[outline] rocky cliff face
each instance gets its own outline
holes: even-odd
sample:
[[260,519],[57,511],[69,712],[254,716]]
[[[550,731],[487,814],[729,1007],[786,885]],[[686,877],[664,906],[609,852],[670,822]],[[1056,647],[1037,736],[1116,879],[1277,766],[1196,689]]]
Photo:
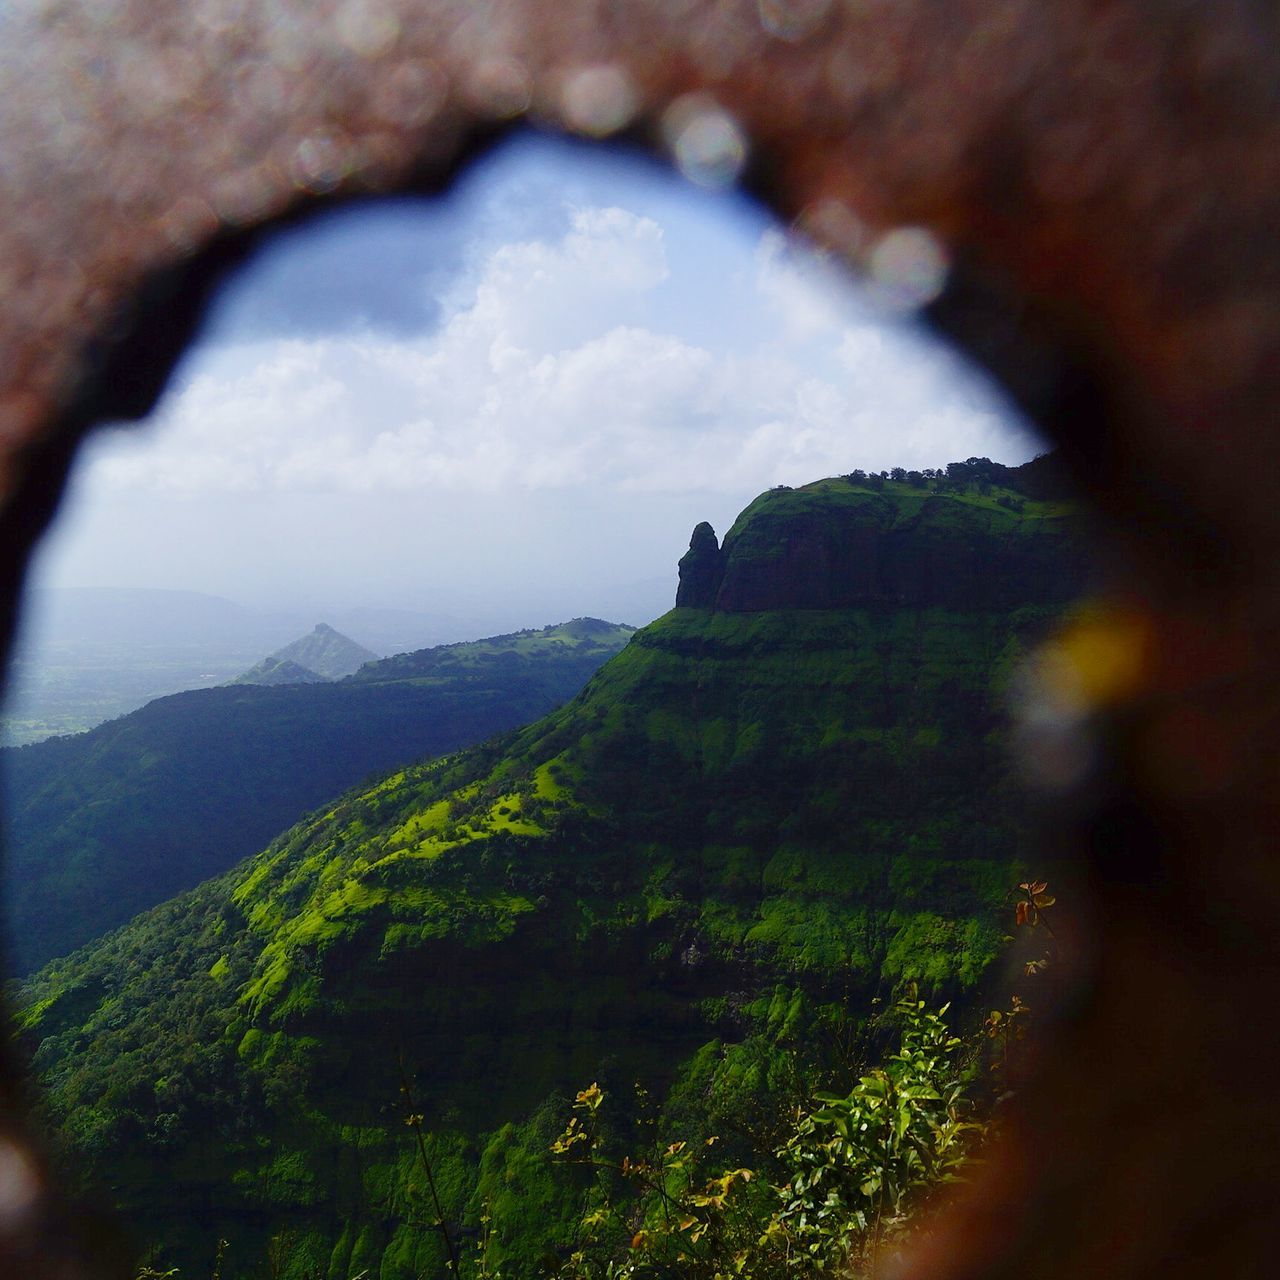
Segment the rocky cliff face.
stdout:
[[983,609],[1064,603],[1081,593],[1088,572],[1078,516],[1067,504],[1028,500],[1010,489],[936,491],[888,481],[876,490],[849,480],[826,480],[798,489],[775,489],[761,496],[744,511],[719,547],[710,525],[699,524],[681,564],[677,606],[729,612],[757,612],[782,609],[837,609],[875,605]]

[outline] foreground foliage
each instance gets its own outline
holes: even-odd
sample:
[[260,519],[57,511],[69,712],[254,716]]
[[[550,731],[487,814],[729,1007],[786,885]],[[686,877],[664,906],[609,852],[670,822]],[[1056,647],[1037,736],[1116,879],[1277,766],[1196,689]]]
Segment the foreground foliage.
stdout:
[[873,1270],[876,1256],[888,1242],[900,1243],[917,1224],[917,1212],[938,1189],[959,1176],[985,1128],[973,1115],[959,1058],[962,1041],[950,1033],[942,1011],[928,1011],[924,1002],[910,997],[896,1004],[901,1046],[844,1094],[817,1093],[814,1107],[800,1108],[786,1140],[772,1152],[758,1152],[761,1168],[724,1167],[714,1160],[718,1139],[657,1141],[644,1155],[609,1157],[598,1119],[606,1097],[597,1084],[577,1095],[572,1119],[551,1149],[556,1155],[593,1172],[571,1253],[554,1273],[563,1280],[628,1280],[663,1275],[713,1280],[731,1277],[851,1276]]

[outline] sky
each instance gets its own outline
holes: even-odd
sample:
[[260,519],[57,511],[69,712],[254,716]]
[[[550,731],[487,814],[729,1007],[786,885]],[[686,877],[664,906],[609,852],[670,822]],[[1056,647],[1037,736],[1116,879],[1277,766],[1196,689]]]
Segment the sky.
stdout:
[[526,135],[474,166],[444,199],[382,201],[337,211],[275,236],[224,291],[149,423],[100,430],[82,452],[60,520],[40,553],[33,581],[42,586],[143,586],[201,590],[255,605],[320,603],[446,611],[495,603],[532,625],[609,606],[621,617],[628,593],[675,591],[675,565],[697,520],[709,519],[719,534],[759,491],[856,469],[937,466],[977,454],[1015,465],[1040,449],[988,383],[909,321],[878,307],[736,193],[701,190],[645,159]]

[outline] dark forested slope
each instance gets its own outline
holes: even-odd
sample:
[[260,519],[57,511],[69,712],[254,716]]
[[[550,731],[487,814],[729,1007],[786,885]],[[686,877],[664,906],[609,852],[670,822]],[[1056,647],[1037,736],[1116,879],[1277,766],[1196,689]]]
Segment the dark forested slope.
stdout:
[[[639,1080],[688,1133],[713,1124],[731,1161],[751,1117],[768,1116],[806,1055],[840,1040],[870,998],[914,977],[931,993],[972,991],[999,950],[1022,836],[1019,801],[1005,779],[1001,683],[1029,641],[1080,587],[1084,569],[1071,511],[995,485],[930,493],[905,482],[828,481],[758,499],[720,545],[703,529],[692,550],[721,581],[637,634],[571,704],[507,738],[444,760],[403,769],[324,808],[244,865],[38,974],[24,988],[25,1024],[69,1169],[104,1183],[164,1259],[194,1267],[225,1237],[227,1277],[265,1275],[269,1239],[288,1277],[374,1275],[389,1280],[444,1273],[444,1247],[424,1193],[421,1164],[398,1110],[401,1062],[412,1080],[443,1213],[456,1240],[486,1230],[488,1266],[515,1280],[540,1274],[571,1238],[579,1196],[552,1171],[546,1151],[573,1091],[596,1079],[622,1099]],[[952,590],[946,547],[977,589],[972,603]],[[858,554],[859,546],[882,558],[868,575]],[[681,583],[701,576],[687,556]]]
[[9,949],[18,973],[66,953],[144,910],[236,864],[309,810],[366,777],[406,762],[457,749],[534,719],[573,696],[602,661],[625,645],[633,629],[588,618],[558,626],[402,655],[366,665],[356,676],[334,684],[240,685],[172,695],[86,733],[0,753],[8,827],[5,878]]

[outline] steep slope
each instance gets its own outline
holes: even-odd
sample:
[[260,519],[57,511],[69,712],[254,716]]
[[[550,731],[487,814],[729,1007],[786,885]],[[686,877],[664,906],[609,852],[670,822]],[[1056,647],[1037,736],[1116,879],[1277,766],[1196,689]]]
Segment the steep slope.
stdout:
[[[338,632],[328,624],[320,623],[310,633],[275,652],[236,679],[235,683],[254,684],[276,684],[342,678],[355,673],[366,663],[377,661],[378,655]],[[284,678],[295,669],[299,673],[294,680]]]
[[[578,1193],[556,1180],[545,1155],[568,1096],[595,1078],[621,1097],[639,1080],[686,1126],[715,1125],[732,1160],[748,1115],[767,1115],[794,1064],[846,1035],[846,1014],[910,976],[932,991],[970,992],[1001,947],[1001,905],[1019,855],[1020,811],[1000,754],[1001,682],[1033,633],[1057,613],[1083,580],[1082,560],[1070,511],[1003,492],[919,494],[908,485],[831,481],[758,499],[726,538],[726,557],[752,589],[749,612],[716,589],[717,608],[684,605],[644,630],[566,707],[497,743],[390,775],[298,825],[252,861],[36,976],[26,987],[26,1025],[70,1169],[104,1180],[131,1218],[177,1262],[195,1265],[220,1237],[230,1240],[227,1275],[254,1275],[271,1237],[288,1239],[286,1276],[442,1275],[444,1249],[423,1199],[421,1168],[396,1109],[402,1063],[413,1080],[435,1182],[455,1238],[488,1220],[488,1262],[510,1277],[540,1275],[542,1255],[566,1246]],[[831,608],[806,608],[796,578],[827,592],[842,570],[807,524],[784,515],[801,501],[840,545],[902,532],[894,591]],[[1002,566],[996,547],[1025,548],[1047,571],[1025,578],[1017,603],[993,585],[969,608],[933,572],[916,543]],[[694,545],[722,554],[707,530]]]
[[599,665],[628,641],[633,629],[591,619],[405,655],[366,665],[357,677],[333,684],[239,685],[172,695],[86,733],[0,753],[8,826],[4,888],[12,962],[20,973],[76,948],[145,909],[235,864],[315,806],[371,774],[423,757],[457,749],[542,715],[575,694]]

